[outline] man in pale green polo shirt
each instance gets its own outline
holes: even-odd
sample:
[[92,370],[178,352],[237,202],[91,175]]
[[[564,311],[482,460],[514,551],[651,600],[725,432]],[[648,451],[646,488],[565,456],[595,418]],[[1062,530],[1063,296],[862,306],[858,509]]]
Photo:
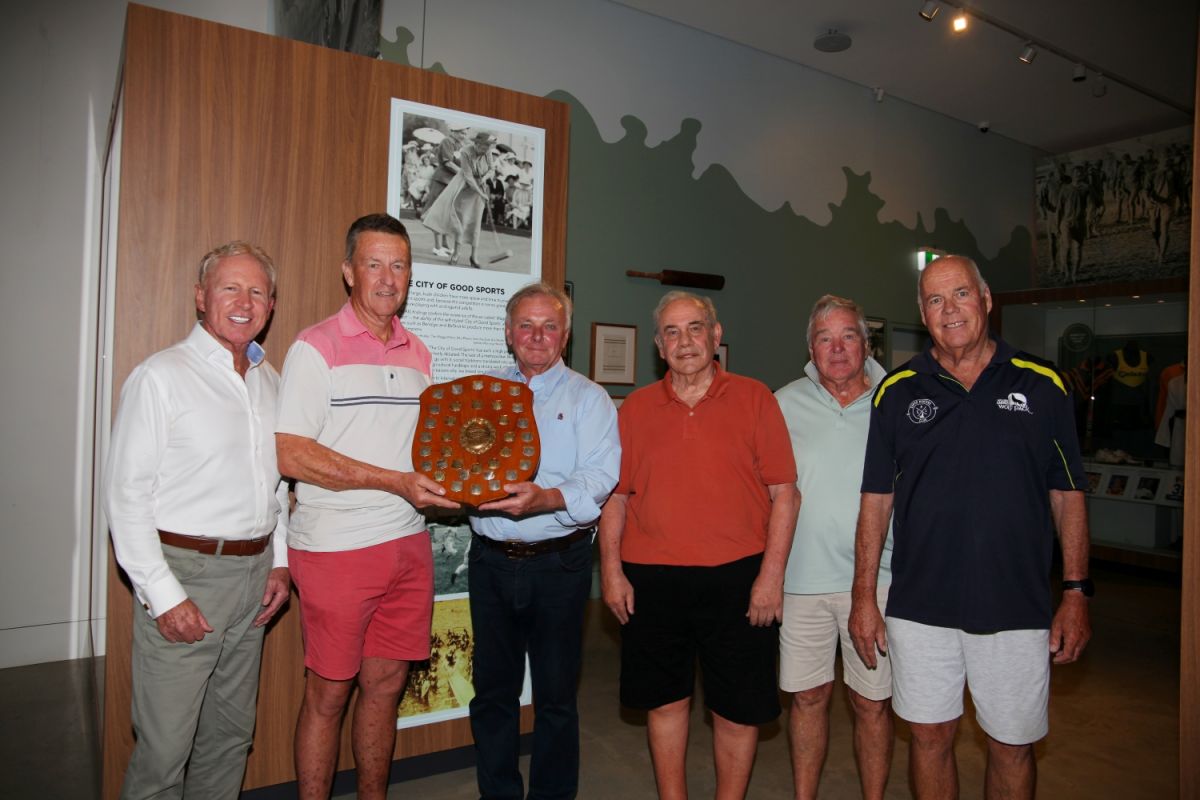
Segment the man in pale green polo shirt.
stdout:
[[[780,631],[780,688],[793,694],[789,720],[791,757],[797,798],[815,798],[828,743],[829,708],[833,692],[834,662],[839,637],[842,644],[844,676],[855,717],[854,748],[865,798],[882,798],[889,775],[893,737],[890,707],[891,673],[887,659],[880,659],[877,669],[868,669],[858,657],[848,632],[854,565],[855,530],[873,390],[886,372],[867,352],[867,330],[861,307],[849,299],[826,295],[818,300],[810,315],[807,338],[810,356],[804,376],[775,393],[788,426],[796,461],[801,507],[786,572],[782,627]],[[889,532],[881,562],[878,597],[880,609],[884,607],[890,582],[891,536]]]

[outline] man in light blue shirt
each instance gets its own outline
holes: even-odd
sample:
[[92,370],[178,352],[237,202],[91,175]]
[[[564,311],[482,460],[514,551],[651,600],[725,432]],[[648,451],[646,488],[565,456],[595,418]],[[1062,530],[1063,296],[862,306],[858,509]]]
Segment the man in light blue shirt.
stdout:
[[[887,659],[880,659],[877,669],[868,669],[858,657],[848,632],[855,553],[855,531],[873,391],[886,372],[867,352],[867,332],[861,306],[844,298],[826,294],[815,303],[808,325],[809,362],[802,377],[776,392],[792,440],[802,501],[784,583],[783,623],[780,632],[780,688],[793,694],[789,724],[796,798],[815,798],[828,743],[829,707],[833,691],[834,661],[839,637],[842,644],[844,675],[855,718],[854,748],[865,798],[882,798],[890,767],[893,737],[890,708],[891,674]],[[891,536],[889,532],[880,567],[878,601],[882,610],[890,583]]]
[[[481,505],[471,521],[474,534],[469,560],[468,580],[474,637],[474,696],[469,715],[477,752],[477,777],[481,798],[574,798],[578,790],[579,740],[576,690],[581,662],[583,614],[592,579],[592,543],[601,508],[618,480],[620,447],[615,407],[603,388],[566,367],[561,358],[570,331],[571,301],[562,291],[540,282],[518,290],[508,301],[504,334],[516,364],[492,374],[499,377],[528,384],[534,395],[534,413],[543,452],[534,481],[504,485],[508,497]],[[524,792],[518,765],[519,705],[527,652],[535,701],[534,740],[528,794]]]

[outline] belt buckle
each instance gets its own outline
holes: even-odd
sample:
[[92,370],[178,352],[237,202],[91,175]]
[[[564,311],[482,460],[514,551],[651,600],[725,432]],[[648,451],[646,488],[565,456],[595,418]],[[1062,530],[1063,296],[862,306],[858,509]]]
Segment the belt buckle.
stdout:
[[500,542],[502,551],[508,559],[519,559],[525,557],[526,553],[524,551],[527,546],[524,542],[517,540],[503,540]]

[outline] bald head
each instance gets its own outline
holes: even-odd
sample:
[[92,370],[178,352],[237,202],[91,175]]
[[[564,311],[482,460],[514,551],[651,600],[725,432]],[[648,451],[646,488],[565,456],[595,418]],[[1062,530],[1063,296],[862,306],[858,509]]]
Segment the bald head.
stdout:
[[939,270],[953,268],[965,268],[973,280],[978,291],[981,295],[988,290],[988,286],[975,262],[968,257],[956,255],[947,255],[932,261],[919,275],[917,299],[919,308],[924,308],[924,288],[928,279]]

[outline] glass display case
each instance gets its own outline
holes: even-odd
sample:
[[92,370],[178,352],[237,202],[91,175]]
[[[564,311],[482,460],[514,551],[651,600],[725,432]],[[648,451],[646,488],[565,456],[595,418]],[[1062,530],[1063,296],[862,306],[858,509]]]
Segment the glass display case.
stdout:
[[1188,316],[1186,286],[1182,279],[996,294],[991,324],[1015,348],[1055,362],[1074,399],[1077,430],[1085,465],[1094,556],[1178,571],[1181,545],[1184,469],[1183,446],[1186,421],[1184,387]]

